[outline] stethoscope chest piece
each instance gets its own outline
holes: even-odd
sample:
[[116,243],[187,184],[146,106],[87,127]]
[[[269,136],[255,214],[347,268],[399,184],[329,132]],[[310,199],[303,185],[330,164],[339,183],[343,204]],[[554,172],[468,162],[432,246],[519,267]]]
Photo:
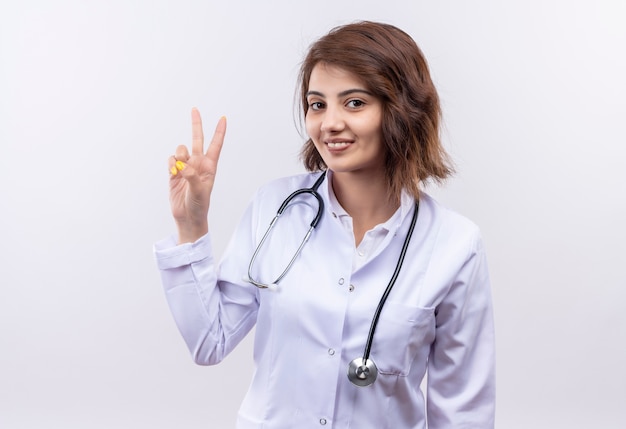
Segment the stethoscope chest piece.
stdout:
[[376,380],[378,372],[376,365],[371,359],[366,359],[365,362],[361,356],[351,361],[348,368],[348,379],[354,384],[361,387],[370,385]]

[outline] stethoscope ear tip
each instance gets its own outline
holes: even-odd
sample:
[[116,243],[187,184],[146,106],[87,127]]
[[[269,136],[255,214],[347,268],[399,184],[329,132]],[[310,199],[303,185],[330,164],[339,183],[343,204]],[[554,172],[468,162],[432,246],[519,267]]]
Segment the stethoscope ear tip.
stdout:
[[254,282],[255,281],[251,280],[250,276],[245,275],[243,276],[242,277],[242,281],[252,284],[256,286],[261,289],[267,289],[271,291],[278,291],[278,285],[275,283],[267,284],[267,285]]

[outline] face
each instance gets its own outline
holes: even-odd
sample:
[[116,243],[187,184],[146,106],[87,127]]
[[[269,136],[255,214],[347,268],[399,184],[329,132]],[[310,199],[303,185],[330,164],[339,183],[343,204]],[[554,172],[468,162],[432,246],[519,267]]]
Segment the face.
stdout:
[[377,174],[384,175],[384,149],[382,135],[382,102],[369,91],[364,83],[358,76],[338,67],[319,62],[313,69],[310,77],[307,97],[308,109],[305,120],[307,132],[328,168],[337,174],[349,173],[354,174]]

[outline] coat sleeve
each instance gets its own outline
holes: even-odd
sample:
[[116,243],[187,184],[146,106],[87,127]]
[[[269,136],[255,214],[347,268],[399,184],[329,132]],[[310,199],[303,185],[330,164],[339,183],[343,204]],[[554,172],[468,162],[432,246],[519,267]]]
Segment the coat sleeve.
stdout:
[[221,268],[217,266],[212,249],[210,235],[205,235],[195,242],[176,245],[175,236],[155,243],[154,251],[167,301],[176,324],[186,343],[195,362],[201,365],[213,365],[223,360],[247,334],[255,324],[258,307],[257,288],[242,280],[247,265],[245,261],[250,253],[253,211],[250,206],[245,213],[225,253],[222,263],[235,268],[230,270],[237,275],[225,276],[220,274]]
[[431,349],[428,371],[427,403],[427,412],[430,429],[492,429],[494,425],[495,403],[495,356],[494,327],[490,284],[486,257],[479,231],[476,228],[466,260],[458,272],[447,293],[436,309],[436,337]]

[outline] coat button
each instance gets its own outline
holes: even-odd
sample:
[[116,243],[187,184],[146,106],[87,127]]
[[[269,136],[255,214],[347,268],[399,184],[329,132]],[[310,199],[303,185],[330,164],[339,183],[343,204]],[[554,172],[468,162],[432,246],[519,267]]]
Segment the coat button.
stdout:
[[331,357],[332,356],[335,354],[335,350],[331,348],[328,349],[328,353]]
[[340,278],[338,281],[339,285],[343,285],[345,280],[343,279],[345,278]]
[[325,418],[321,418],[319,421],[320,425],[325,425],[327,424],[327,420]]
[[352,292],[354,291],[355,287],[355,286],[351,284],[349,287],[349,291]]

